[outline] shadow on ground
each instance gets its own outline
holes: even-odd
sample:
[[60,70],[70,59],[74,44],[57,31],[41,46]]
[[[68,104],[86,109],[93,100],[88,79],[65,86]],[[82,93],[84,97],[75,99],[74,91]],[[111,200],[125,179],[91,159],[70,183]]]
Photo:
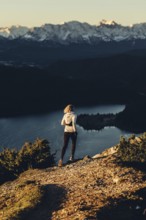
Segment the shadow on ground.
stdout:
[[145,220],[146,218],[146,187],[142,189],[137,191],[133,196],[134,196],[133,199],[123,198],[115,199],[109,198],[109,202],[111,204],[106,207],[101,208],[100,211],[97,212],[97,219],[102,220],[124,220]]
[[133,167],[133,168],[141,171],[146,174],[146,162],[124,162],[120,165],[126,167]]
[[61,207],[62,203],[64,200],[66,196],[66,190],[63,188],[59,186],[53,184],[49,184],[49,185],[44,186],[45,190],[45,195],[42,202],[33,210],[29,213],[28,213],[22,217],[21,216],[21,220],[33,220],[31,219],[40,220],[47,220],[52,218],[52,216],[53,212],[59,210]]

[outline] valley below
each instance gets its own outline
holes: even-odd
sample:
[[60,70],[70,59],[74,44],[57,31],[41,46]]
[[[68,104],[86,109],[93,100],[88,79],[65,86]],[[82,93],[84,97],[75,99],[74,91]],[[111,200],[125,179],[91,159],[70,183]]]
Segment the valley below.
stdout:
[[38,115],[57,110],[63,109],[66,104],[71,103],[78,107],[105,104],[122,104],[126,105],[125,111],[118,116],[118,126],[135,132],[137,126],[137,132],[145,130],[145,119],[146,101],[145,97],[146,91],[145,83],[146,79],[145,68],[145,55],[132,54],[122,54],[91,59],[84,59],[68,61],[59,61],[46,67],[30,67],[26,66],[20,67],[0,65],[0,75],[1,79],[0,84],[0,99],[1,103],[0,114],[0,118],[28,115]]

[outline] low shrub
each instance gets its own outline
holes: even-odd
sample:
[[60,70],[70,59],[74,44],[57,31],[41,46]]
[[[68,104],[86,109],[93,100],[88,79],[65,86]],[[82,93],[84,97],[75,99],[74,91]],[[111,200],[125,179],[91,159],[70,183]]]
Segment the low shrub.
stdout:
[[121,137],[120,142],[117,147],[118,147],[118,154],[121,160],[121,161],[126,162],[135,162],[146,163],[146,133],[145,133],[138,137],[135,137],[135,135],[133,135],[127,139],[123,137]]
[[22,166],[26,171],[26,169],[31,168],[45,168],[49,166],[51,166],[55,164],[55,162],[54,158],[55,154],[51,154],[50,151],[49,142],[46,140],[42,140],[38,139],[33,143],[28,143],[28,142],[24,144],[24,145],[18,153],[18,162],[21,168]]
[[21,173],[26,170],[30,168],[44,168],[55,165],[55,153],[51,154],[50,150],[50,146],[48,141],[43,139],[38,139],[33,142],[35,143],[28,143],[30,142],[25,143],[19,151],[12,149],[4,148],[2,152],[0,152],[0,183],[2,183],[6,181],[11,180],[15,178]]

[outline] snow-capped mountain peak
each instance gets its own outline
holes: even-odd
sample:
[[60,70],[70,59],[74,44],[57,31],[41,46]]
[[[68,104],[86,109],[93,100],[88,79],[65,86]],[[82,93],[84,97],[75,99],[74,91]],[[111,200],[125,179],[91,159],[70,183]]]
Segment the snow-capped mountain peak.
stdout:
[[9,37],[10,32],[9,28],[5,27],[6,28],[0,28],[0,36],[8,38],[6,37]]
[[8,38],[13,39],[23,36],[27,33],[29,29],[28,27],[16,25],[17,26],[12,25],[14,26],[4,28],[0,28],[0,36]]
[[103,19],[100,23],[100,25],[104,25],[111,26],[118,25],[115,21],[111,20],[107,20]]

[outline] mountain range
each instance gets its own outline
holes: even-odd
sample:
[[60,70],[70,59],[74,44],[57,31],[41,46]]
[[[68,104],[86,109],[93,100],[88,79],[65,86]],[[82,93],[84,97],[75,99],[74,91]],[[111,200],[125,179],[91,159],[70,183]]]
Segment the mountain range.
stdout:
[[82,23],[77,21],[73,21],[58,25],[48,24],[43,25],[39,27],[35,27],[31,28],[20,26],[15,26],[0,28],[0,65],[25,66],[47,66],[58,61],[77,60],[93,58],[110,56],[125,53],[131,53],[135,55],[141,55],[146,54],[146,23],[135,24],[130,26],[123,26],[118,24],[114,21],[110,21],[102,20],[98,26],[87,24],[89,23]]
[[146,23],[135,24],[130,26],[123,26],[113,21],[109,22],[105,20],[102,20],[98,26],[87,24],[89,23],[83,23],[76,21],[67,22],[63,24],[59,25],[47,24],[37,27],[30,28],[22,26],[14,26],[2,28],[0,28],[0,34],[1,38],[14,39],[18,39],[18,38],[37,41],[42,41],[47,40],[52,41],[57,43],[66,44],[73,43],[84,42],[92,44],[98,43],[99,41],[103,41],[107,42],[111,41],[115,41],[117,42],[125,40],[146,39]]
[[[0,116],[6,116],[24,114],[48,112],[49,108],[57,109],[59,105],[62,108],[66,103],[74,103],[78,105],[85,105],[101,103],[124,103],[144,101],[146,93],[145,85],[146,77],[145,71],[146,49],[146,40],[141,33],[146,33],[145,24],[134,25],[130,27],[124,27],[114,22],[110,22],[102,21],[99,26],[92,26],[88,24],[76,22],[71,22],[61,25],[45,25],[39,28],[29,29],[11,27],[11,31],[9,32],[9,36],[1,37],[0,42],[0,95],[1,105]],[[91,42],[83,40],[83,37],[78,41],[72,40],[74,36],[83,36],[83,32],[88,36],[94,31],[101,30],[108,36],[111,34],[112,38],[108,41],[103,38],[99,40],[95,39]],[[131,38],[121,38],[125,35],[139,28],[139,32],[135,31],[135,35],[131,34]],[[56,41],[66,33],[70,33],[72,29],[72,38],[66,35],[63,41]],[[21,36],[18,33],[17,28],[22,33],[26,33]],[[40,38],[40,36],[47,36],[51,39],[45,38]],[[48,27],[48,31],[44,32],[44,27]],[[9,37],[13,29],[13,36]],[[117,35],[112,35],[111,33],[117,33]],[[114,38],[114,36],[119,36],[119,38]],[[32,38],[28,38],[31,34]]]

